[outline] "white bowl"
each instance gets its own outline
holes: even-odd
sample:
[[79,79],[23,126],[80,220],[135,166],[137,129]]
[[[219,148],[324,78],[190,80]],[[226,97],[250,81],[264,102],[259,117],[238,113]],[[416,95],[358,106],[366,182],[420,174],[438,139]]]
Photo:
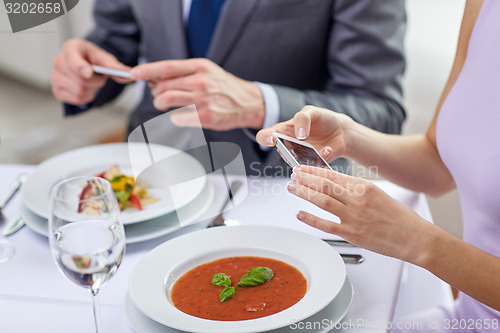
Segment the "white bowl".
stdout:
[[[235,226],[211,228],[184,235],[166,242],[149,252],[134,268],[129,281],[129,295],[135,306],[148,317],[164,325],[180,330],[191,332],[231,333],[260,332],[279,328],[293,324],[309,317],[320,311],[333,301],[343,286],[346,278],[346,272],[344,263],[337,251],[318,238],[295,230],[268,226]],[[273,315],[255,319],[238,321],[216,321],[194,317],[178,310],[171,302],[169,297],[171,289],[176,280],[189,270],[201,264],[230,256],[255,256],[266,257],[283,261],[295,267],[302,272],[308,283],[306,294],[302,299],[291,307]]]

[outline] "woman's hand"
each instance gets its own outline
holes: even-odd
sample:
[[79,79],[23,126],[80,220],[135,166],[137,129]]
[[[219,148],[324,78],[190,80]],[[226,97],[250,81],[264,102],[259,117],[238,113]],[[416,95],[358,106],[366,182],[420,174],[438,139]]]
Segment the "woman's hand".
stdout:
[[329,170],[310,166],[300,166],[295,168],[287,189],[292,193],[339,217],[341,224],[319,218],[311,214],[302,211],[298,213],[297,218],[307,224],[326,232],[338,235],[354,244],[373,251],[414,263],[420,263],[425,254],[420,242],[425,239],[429,241],[434,225],[427,223],[406,205],[392,198],[371,182]]
[[306,140],[316,148],[328,163],[337,157],[346,156],[349,144],[348,129],[355,123],[352,119],[345,115],[333,111],[312,106],[305,106],[302,110],[295,114],[293,118],[285,122],[279,123],[270,128],[263,129],[257,133],[257,139],[258,143],[264,146],[274,146],[276,142],[273,132],[284,134],[302,140]]

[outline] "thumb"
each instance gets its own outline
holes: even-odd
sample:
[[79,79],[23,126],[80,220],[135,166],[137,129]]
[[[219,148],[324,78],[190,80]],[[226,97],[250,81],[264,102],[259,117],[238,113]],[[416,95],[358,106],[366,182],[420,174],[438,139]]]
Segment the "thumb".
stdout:
[[[90,54],[90,63],[97,65],[117,69],[129,71],[132,68],[128,66],[119,61],[115,56],[100,48],[96,47]],[[129,79],[111,76],[110,76],[113,80],[119,83],[128,83],[132,81]]]
[[78,76],[82,77],[86,79],[90,79],[93,75],[93,71],[91,67],[91,63],[89,62],[88,53],[85,47],[80,43],[78,44],[74,42],[67,42],[64,47],[64,56],[68,65],[69,70]]
[[94,45],[90,45],[89,48],[88,56],[90,63],[97,65],[127,70],[131,68],[125,65],[118,60],[115,56],[108,52]]

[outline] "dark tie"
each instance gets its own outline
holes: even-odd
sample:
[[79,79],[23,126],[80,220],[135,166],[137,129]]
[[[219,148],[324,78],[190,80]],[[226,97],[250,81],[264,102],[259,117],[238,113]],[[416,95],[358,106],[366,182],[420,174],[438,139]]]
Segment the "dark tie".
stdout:
[[205,57],[212,38],[221,8],[225,0],[192,0],[186,32],[188,45],[191,57]]

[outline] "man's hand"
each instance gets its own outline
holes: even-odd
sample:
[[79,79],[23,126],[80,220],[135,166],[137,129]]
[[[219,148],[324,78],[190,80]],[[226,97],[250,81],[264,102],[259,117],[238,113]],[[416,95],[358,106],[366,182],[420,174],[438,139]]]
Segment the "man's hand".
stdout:
[[[108,77],[103,75],[94,74],[91,64],[111,67],[119,69],[129,70],[131,68],[126,66],[120,62],[111,54],[105,51],[94,44],[84,40],[72,39],[65,43],[61,52],[55,58],[53,62],[53,69],[51,75],[52,91],[55,97],[63,102],[74,105],[78,105],[91,102],[95,97],[97,90],[104,86]],[[127,83],[131,81],[126,79],[112,78],[119,83]]]
[[180,107],[195,104],[197,111],[187,112],[173,112],[171,118],[174,125],[187,127],[200,125],[204,128],[216,130],[228,130],[238,128],[244,128],[261,129],[263,124],[265,115],[265,105],[263,96],[259,87],[253,83],[239,78],[226,71],[208,59],[173,60],[161,61],[138,66],[131,71],[131,80],[147,80],[154,97],[154,105],[158,110],[165,111],[173,107]]

